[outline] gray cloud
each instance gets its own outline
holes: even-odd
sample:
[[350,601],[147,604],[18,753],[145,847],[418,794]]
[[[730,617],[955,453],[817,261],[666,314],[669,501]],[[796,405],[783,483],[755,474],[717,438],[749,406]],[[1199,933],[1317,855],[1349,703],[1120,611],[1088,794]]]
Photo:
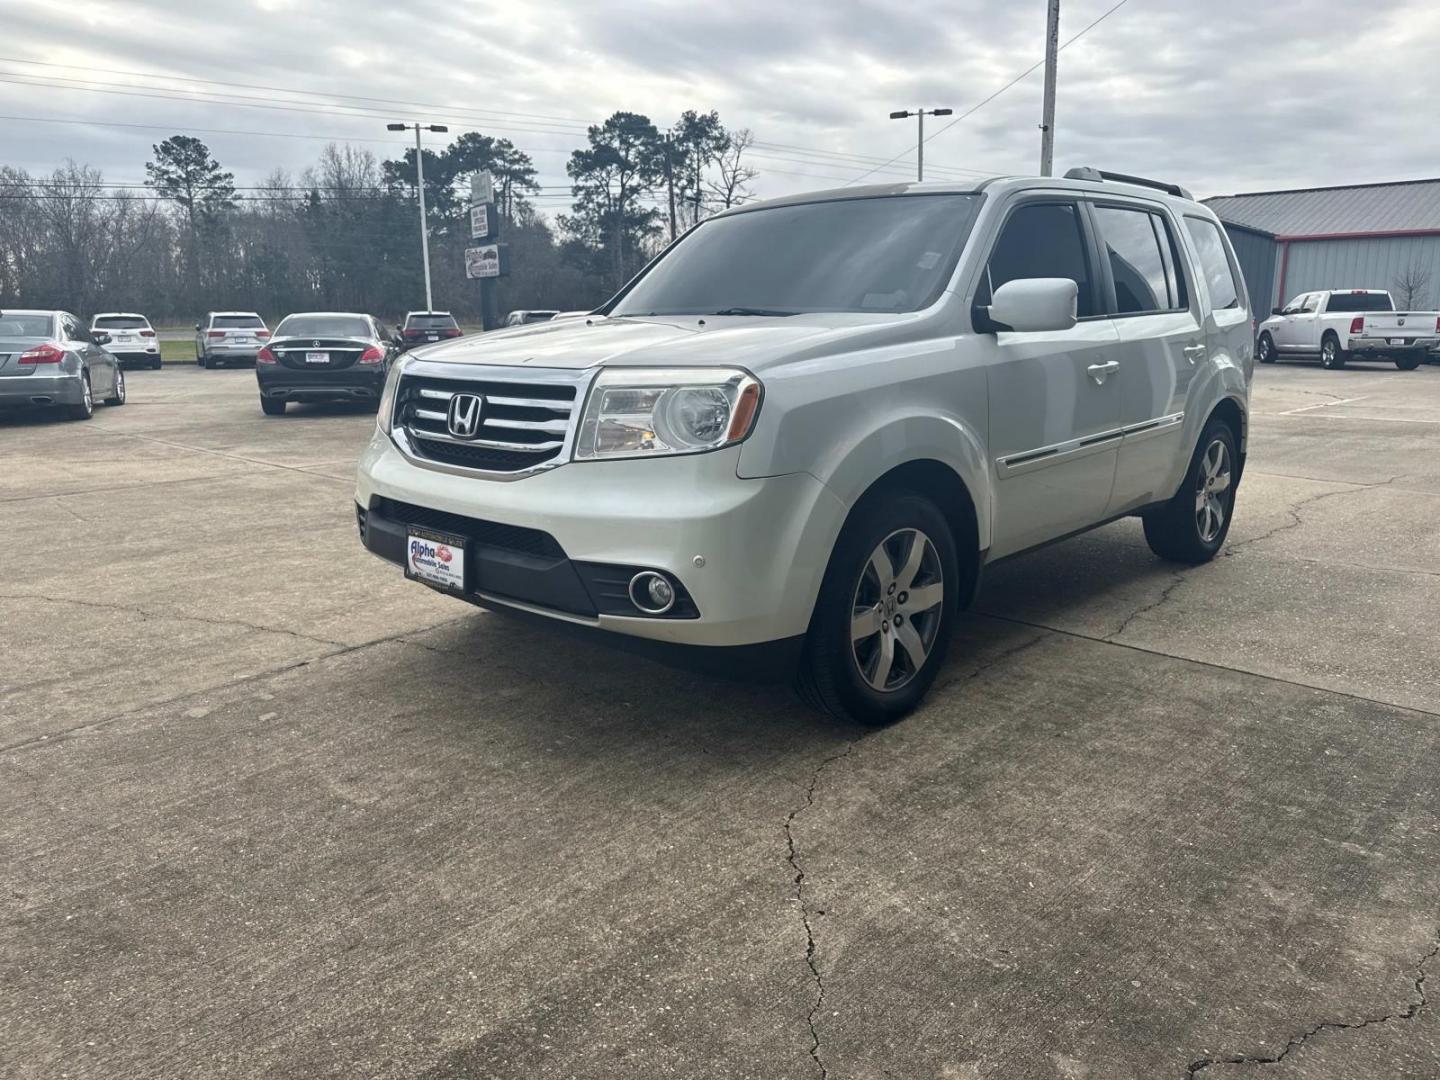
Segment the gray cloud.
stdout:
[[[731,127],[749,127],[764,141],[874,157],[908,154],[880,179],[901,178],[913,165],[913,126],[887,120],[889,110],[923,104],[966,109],[1036,61],[1041,52],[1045,0],[998,4],[984,0],[743,0],[707,5],[659,0],[533,0],[462,5],[434,0],[400,6],[375,0],[263,0],[213,7],[177,0],[74,0],[61,10],[48,0],[10,0],[2,55],[340,94],[446,103],[447,109],[396,109],[397,120],[416,112],[509,137],[534,155],[544,183],[563,185],[565,154],[584,139],[579,127],[623,107],[669,124],[684,108],[716,109]],[[1133,0],[1062,54],[1056,162],[1083,163],[1173,178],[1203,193],[1413,177],[1435,173],[1430,68],[1440,9],[1421,0],[1243,2],[1239,0]],[[140,179],[150,146],[172,130],[234,129],[275,135],[201,134],[243,182],[280,167],[297,172],[315,159],[327,136],[360,141],[383,157],[398,154],[402,143],[382,130],[384,119],[122,96],[124,77],[0,63],[0,72],[92,79],[116,85],[110,94],[0,82],[0,114],[86,119],[85,126],[0,120],[4,162],[44,172],[70,158],[96,165],[116,181]],[[931,164],[987,172],[1029,171],[1037,164],[1040,79],[1038,72],[926,146]],[[765,195],[830,185],[867,169],[864,163],[770,149],[756,188]],[[1065,0],[1061,36],[1066,39],[1106,9],[1113,0]],[[445,114],[458,109],[503,111],[488,123]],[[264,91],[208,87],[207,93],[225,93],[285,100]],[[117,124],[156,124],[152,131]]]

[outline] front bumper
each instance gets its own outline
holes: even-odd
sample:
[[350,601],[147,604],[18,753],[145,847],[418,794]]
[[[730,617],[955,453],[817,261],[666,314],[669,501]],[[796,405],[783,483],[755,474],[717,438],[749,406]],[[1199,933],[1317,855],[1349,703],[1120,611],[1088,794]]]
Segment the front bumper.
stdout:
[[83,384],[81,375],[78,370],[74,373],[64,373],[49,375],[34,374],[0,377],[0,407],[64,405],[80,404],[83,400]]
[[332,370],[301,370],[278,364],[266,364],[255,367],[260,394],[264,397],[289,401],[329,401],[340,400],[377,401],[383,389],[385,374],[380,366],[354,367]]
[[[809,473],[743,480],[735,474],[741,448],[645,461],[575,462],[516,480],[488,480],[429,469],[408,461],[378,429],[358,463],[356,502],[366,518],[365,545],[390,561],[405,562],[402,516],[386,500],[472,519],[477,529],[532,531],[554,542],[553,550],[518,540],[491,544],[491,533],[481,532],[468,599],[488,606],[509,607],[571,623],[658,641],[707,646],[747,646],[803,636],[846,506]],[[635,567],[662,571],[680,584],[697,614],[688,618],[608,614],[596,600],[595,576]]]
[[1377,337],[1356,337],[1350,339],[1349,350],[1353,353],[1369,353],[1387,356],[1418,351],[1428,351],[1440,346],[1440,337],[1432,336],[1428,337],[1405,338],[1404,344],[1392,344],[1389,339]]

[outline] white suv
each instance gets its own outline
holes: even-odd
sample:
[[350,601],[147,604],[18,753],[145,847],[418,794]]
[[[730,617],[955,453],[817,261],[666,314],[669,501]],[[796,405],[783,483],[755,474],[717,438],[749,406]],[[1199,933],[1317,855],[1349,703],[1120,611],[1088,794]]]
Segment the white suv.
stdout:
[[1240,273],[1217,217],[1178,187],[1084,169],[1060,179],[1021,178],[847,189],[778,199],[721,213],[691,230],[588,319],[523,327],[415,350],[391,369],[375,433],[358,466],[357,515],[363,544],[419,581],[468,601],[657,643],[796,659],[797,686],[808,701],[862,722],[886,723],[914,707],[937,675],[960,610],[974,597],[984,564],[1127,515],[1141,515],[1152,549],[1182,564],[1209,561],[1225,541],[1244,460],[1254,326]]

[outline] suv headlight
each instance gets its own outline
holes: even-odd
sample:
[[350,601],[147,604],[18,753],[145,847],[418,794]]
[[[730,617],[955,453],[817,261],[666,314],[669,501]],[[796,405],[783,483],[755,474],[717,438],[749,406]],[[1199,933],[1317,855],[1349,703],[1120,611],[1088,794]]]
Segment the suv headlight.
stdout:
[[394,360],[385,380],[377,411],[377,425],[381,431],[388,435],[392,428],[392,417],[400,376],[411,360],[407,355]]
[[712,450],[743,440],[752,430],[763,392],[759,381],[741,369],[683,369],[610,368],[601,371],[591,387],[574,452],[575,460],[586,460],[683,454]]

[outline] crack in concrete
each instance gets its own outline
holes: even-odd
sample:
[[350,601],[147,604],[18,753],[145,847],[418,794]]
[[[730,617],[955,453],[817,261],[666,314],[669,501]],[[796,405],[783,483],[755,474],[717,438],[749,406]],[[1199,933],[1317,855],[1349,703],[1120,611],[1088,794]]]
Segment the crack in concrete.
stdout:
[[[937,695],[960,683],[975,679],[985,672],[1044,641],[1050,635],[1046,632],[1042,632],[1000,652],[968,673],[943,681],[937,681],[931,691],[931,695]],[[986,613],[977,611],[975,613],[987,618]]]
[[817,786],[822,773],[833,763],[849,756],[857,746],[858,738],[849,741],[844,750],[826,757],[815,768],[806,791],[804,803],[790,810],[783,827],[787,848],[787,860],[794,871],[795,899],[806,935],[805,959],[816,989],[815,999],[806,1017],[811,1039],[809,1051],[822,1080],[827,1080],[829,1074],[820,1053],[821,1042],[816,1017],[824,1001],[825,993],[823,977],[815,958],[816,944],[809,910],[803,896],[806,874],[800,863],[793,832],[793,825],[798,816],[813,805]]
[[1426,964],[1440,953],[1440,939],[1435,944],[1418,960],[1414,968],[1413,987],[1413,998],[1403,1010],[1374,1017],[1364,1017],[1357,1021],[1324,1021],[1314,1025],[1288,1040],[1278,1053],[1272,1055],[1250,1054],[1239,1054],[1213,1058],[1203,1058],[1189,1064],[1186,1069],[1186,1080],[1192,1080],[1198,1073],[1218,1065],[1261,1065],[1278,1064],[1313,1037],[1323,1032],[1355,1030],[1396,1021],[1408,1021],[1413,1019],[1429,1004],[1424,985],[1426,978]]
[[156,619],[198,623],[204,625],[238,627],[256,631],[288,636],[311,643],[341,648],[347,648],[347,643],[325,638],[321,638],[286,629],[271,627],[236,619],[213,618],[150,610],[135,606],[29,593],[13,594],[0,594],[0,599],[11,600],[30,600],[58,604],[66,604],[99,610],[115,611],[139,616],[141,620]]
[[1157,599],[1151,602],[1138,607],[1123,619],[1118,628],[1103,640],[1112,642],[1126,631],[1135,619],[1143,615],[1151,613],[1168,602],[1172,595],[1187,578],[1184,571],[1172,571],[1172,579],[1165,587]]
[[[1395,484],[1409,474],[1400,474],[1382,482],[1362,485],[1350,485],[1341,490],[1320,493],[1306,498],[1290,506],[1285,507],[1285,511],[1292,519],[1263,533],[1237,542],[1229,543],[1222,556],[1229,558],[1245,547],[1299,527],[1304,523],[1299,511],[1303,508],[1328,499],[1370,490]],[[1337,483],[1350,483],[1339,481],[1333,481]]]

